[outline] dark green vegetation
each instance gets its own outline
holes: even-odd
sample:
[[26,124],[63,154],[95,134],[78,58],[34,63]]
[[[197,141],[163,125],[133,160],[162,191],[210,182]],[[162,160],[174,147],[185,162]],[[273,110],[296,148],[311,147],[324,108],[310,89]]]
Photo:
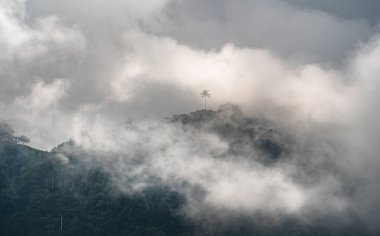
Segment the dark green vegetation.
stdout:
[[[0,143],[0,236],[55,235],[76,235],[80,236],[93,235],[187,235],[191,228],[180,214],[179,209],[183,202],[183,197],[167,188],[160,186],[148,188],[137,194],[127,196],[115,192],[110,181],[110,177],[99,168],[85,168],[79,157],[71,156],[69,163],[63,161],[56,157],[56,151],[46,152],[34,149],[27,146],[18,144],[14,141],[13,132],[7,125],[1,124],[2,131]],[[60,146],[70,145],[70,142]]]
[[[162,235],[184,235],[191,230],[180,215],[179,208],[184,199],[180,195],[164,187],[150,188],[138,194],[127,196],[115,193],[112,188],[107,174],[98,169],[91,169],[85,172],[79,170],[80,162],[71,161],[69,165],[63,164],[53,157],[53,153],[39,151],[26,146],[5,142],[0,145],[0,235],[18,235],[22,236],[31,235]],[[62,218],[62,231],[61,228],[61,216]]]
[[290,149],[289,145],[290,139],[273,131],[273,124],[267,121],[250,118],[244,116],[239,106],[230,104],[225,104],[220,106],[218,110],[200,110],[187,114],[175,115],[169,119],[171,122],[180,123],[187,127],[193,128],[217,134],[220,137],[224,140],[229,143],[230,150],[230,154],[238,155],[254,159],[264,164],[270,164],[275,162],[285,155]]
[[[300,222],[289,216],[280,217],[275,222],[260,215],[250,216],[235,214],[228,217],[219,219],[211,214],[190,219],[185,215],[186,197],[159,183],[144,190],[130,195],[124,194],[115,188],[110,175],[98,165],[88,166],[88,162],[83,160],[87,154],[77,151],[70,155],[66,155],[67,160],[58,156],[60,152],[65,153],[65,148],[76,149],[75,145],[70,142],[63,144],[49,152],[40,151],[17,143],[13,136],[13,129],[1,123],[0,130],[0,236],[56,235],[85,236],[107,235],[111,236],[128,235],[226,235],[370,235],[363,225],[351,220],[337,222],[335,217],[318,219],[314,222]],[[216,133],[231,143],[231,152],[239,152],[240,144],[249,142],[263,153],[261,157],[253,157],[268,165],[284,157],[289,148],[280,144],[282,139],[269,128],[261,128],[257,126],[258,121],[242,118],[237,107],[225,109],[234,112],[227,114],[221,110],[217,111],[206,110],[197,111],[188,115],[179,115],[169,118],[171,122]]]

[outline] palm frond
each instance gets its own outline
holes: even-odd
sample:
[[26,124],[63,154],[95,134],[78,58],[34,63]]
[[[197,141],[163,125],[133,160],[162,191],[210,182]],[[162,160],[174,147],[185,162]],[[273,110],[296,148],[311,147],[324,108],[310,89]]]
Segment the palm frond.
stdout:
[[208,90],[202,90],[201,96],[204,97],[210,97],[210,94]]

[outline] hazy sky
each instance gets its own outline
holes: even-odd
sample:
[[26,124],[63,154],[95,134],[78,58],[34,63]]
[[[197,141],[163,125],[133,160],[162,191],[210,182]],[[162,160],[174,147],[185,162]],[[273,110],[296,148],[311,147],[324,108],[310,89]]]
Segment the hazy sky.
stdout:
[[[343,90],[349,90],[347,83],[356,82],[361,79],[352,75],[352,62],[366,45],[375,40],[378,32],[378,17],[375,11],[378,1],[304,1],[256,0],[251,1],[203,0],[186,1],[182,0],[126,1],[116,0],[111,3],[103,0],[65,1],[35,0],[0,0],[0,46],[2,51],[0,69],[1,84],[0,93],[3,118],[14,124],[16,130],[31,136],[34,144],[40,147],[50,147],[67,139],[72,131],[73,117],[87,109],[102,111],[119,120],[129,116],[146,117],[163,117],[174,113],[191,111],[200,107],[199,90],[209,88],[213,94],[211,104],[215,107],[224,102],[234,102],[251,107],[258,106],[264,100],[276,100],[272,106],[304,103],[302,110],[314,109],[337,110],[333,105],[344,106],[346,102]],[[310,98],[304,98],[309,89],[318,94]],[[319,107],[325,100],[332,101],[331,107]],[[295,101],[283,97],[292,92]],[[50,131],[51,126],[57,129],[53,135]],[[313,83],[306,81],[312,76]]]

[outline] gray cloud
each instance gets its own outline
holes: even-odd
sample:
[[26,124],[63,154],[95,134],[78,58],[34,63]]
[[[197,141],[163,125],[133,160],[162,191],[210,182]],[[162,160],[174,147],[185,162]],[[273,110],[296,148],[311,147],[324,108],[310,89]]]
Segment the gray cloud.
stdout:
[[241,47],[252,47],[267,48],[292,59],[298,61],[327,64],[336,64],[343,60],[351,50],[358,46],[358,42],[367,40],[374,31],[365,19],[352,18],[348,17],[344,18],[315,8],[301,8],[283,1],[272,0],[268,1],[257,0],[253,1],[214,1],[184,1],[174,2],[170,8],[170,17],[173,22],[164,32],[186,43],[203,48],[217,48],[226,43],[231,42]]
[[344,18],[361,18],[367,20],[373,24],[377,24],[379,20],[379,14],[377,10],[380,6],[379,1],[375,0],[367,0],[365,3],[353,0],[321,0],[317,1],[309,0],[284,0],[296,6],[308,9],[314,9],[328,12],[331,14],[337,15]]

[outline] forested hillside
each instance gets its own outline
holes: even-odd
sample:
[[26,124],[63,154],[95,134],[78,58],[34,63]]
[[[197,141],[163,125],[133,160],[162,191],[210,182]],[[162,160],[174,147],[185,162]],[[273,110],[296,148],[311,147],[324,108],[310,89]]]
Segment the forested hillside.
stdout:
[[[229,214],[228,221],[222,212],[189,217],[185,210],[188,200],[184,194],[158,178],[149,185],[137,191],[128,192],[120,190],[116,185],[109,169],[103,167],[101,162],[89,165],[92,154],[84,150],[73,141],[66,142],[48,152],[38,150],[19,143],[9,126],[2,124],[0,146],[0,236],[17,236],[68,235],[72,236],[101,235],[115,236],[126,235],[227,235],[371,235],[363,224],[353,216],[346,219],[328,218],[317,218],[311,223],[289,215],[283,214],[272,220],[266,214]],[[254,158],[265,166],[271,166],[285,158],[292,148],[290,139],[284,134],[280,134],[270,123],[244,117],[238,107],[228,105],[217,111],[207,110],[196,111],[190,114],[176,115],[165,120],[167,124],[180,127],[185,130],[189,129],[193,132],[212,132],[230,145],[226,153],[216,158],[223,158],[227,155],[241,154],[247,158]],[[257,155],[250,154],[250,149],[246,149],[247,145],[259,151]],[[185,182],[181,185],[190,185]],[[235,192],[238,197],[240,192]]]
[[8,141],[0,142],[0,235],[6,236],[47,235],[177,235],[188,235],[192,228],[186,223],[178,210],[184,200],[180,195],[162,186],[146,189],[141,193],[128,196],[119,194],[113,191],[107,175],[100,169],[92,169],[85,171],[81,171],[81,161],[75,157],[70,157],[70,164],[64,164],[57,158],[53,152],[45,152]]

